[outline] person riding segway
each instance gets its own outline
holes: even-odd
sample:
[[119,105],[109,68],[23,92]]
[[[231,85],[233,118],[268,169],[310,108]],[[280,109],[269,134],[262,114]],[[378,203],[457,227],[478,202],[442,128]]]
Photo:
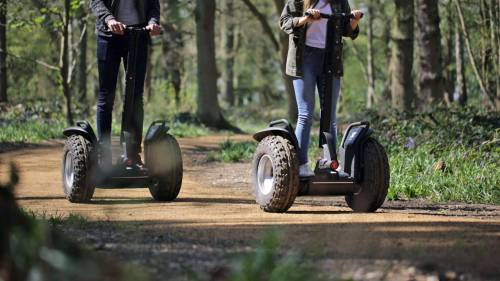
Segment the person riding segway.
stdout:
[[[143,103],[144,82],[150,37],[162,33],[159,25],[160,11],[159,0],[138,1],[134,0],[91,0],[91,8],[97,18],[96,24],[97,40],[97,55],[99,75],[99,86],[97,108],[97,138],[89,122],[79,121],[76,125],[65,130],[64,134],[67,138],[63,156],[62,170],[64,191],[69,201],[79,203],[91,200],[95,187],[115,188],[148,187],[154,199],[165,201],[174,200],[179,193],[182,181],[182,159],[179,145],[173,136],[168,133],[169,129],[166,125],[166,121],[156,121],[151,124],[144,139],[145,157],[145,166],[140,157],[144,114]],[[115,165],[112,162],[111,136],[112,114],[119,68],[123,60],[126,72],[124,100],[120,141],[124,152]]]
[[[128,61],[130,33],[126,31],[126,27],[145,27],[151,36],[159,35],[161,31],[159,24],[160,11],[159,0],[144,1],[126,0],[91,0],[91,8],[97,18],[96,24],[97,40],[97,52],[99,75],[99,86],[97,108],[97,133],[101,157],[100,158],[103,167],[111,167],[111,156],[110,139],[112,119],[112,114],[119,68],[122,60],[126,69]],[[143,169],[143,164],[140,155],[144,112],[143,105],[143,97],[148,51],[149,37],[147,33],[141,33],[137,41],[136,54],[135,73],[130,73],[125,82],[130,83],[131,77],[135,81],[134,85],[130,85],[132,89],[132,94],[124,97],[130,99],[131,108],[124,108],[123,115],[121,143],[125,145],[122,160],[127,169]],[[127,106],[127,100],[123,103]]]
[[[287,120],[279,120],[271,122],[268,128],[256,133],[253,138],[259,142],[253,161],[253,191],[257,202],[265,212],[284,212],[290,209],[297,195],[346,195],[347,204],[355,211],[363,212],[374,211],[382,205],[386,197],[389,180],[387,157],[383,148],[371,135],[373,133],[368,122],[360,122],[349,125],[340,146],[340,158],[336,154],[337,138],[336,108],[340,90],[340,79],[343,75],[342,58],[343,37],[356,38],[359,32],[358,24],[364,14],[359,10],[351,11],[347,0],[307,0],[303,1],[289,0],[283,11],[280,21],[280,28],[290,35],[290,41],[286,69],[286,74],[292,77],[298,108],[298,119],[296,131]],[[315,99],[316,87],[320,95],[321,106],[320,143],[324,156],[317,161],[315,171],[310,170],[308,159],[308,153]]]

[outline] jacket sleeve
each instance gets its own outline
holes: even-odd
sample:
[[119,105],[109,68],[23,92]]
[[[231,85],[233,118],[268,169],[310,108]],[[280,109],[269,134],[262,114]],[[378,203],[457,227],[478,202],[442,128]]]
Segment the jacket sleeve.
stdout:
[[110,20],[115,19],[115,18],[111,12],[106,6],[103,1],[104,0],[91,0],[90,3],[90,7],[93,13],[97,18],[99,20],[103,22],[103,23],[107,23]]
[[[343,36],[345,37],[349,37],[353,40],[355,40],[358,36],[360,31],[359,26],[359,25],[353,30],[351,26],[351,20],[346,20],[344,24],[344,31]],[[346,2],[344,13],[349,14],[351,13],[351,10],[348,0],[345,0]]]
[[149,24],[155,24],[159,25],[160,23],[160,5],[159,0],[151,0],[151,2],[147,13],[148,23]]
[[296,27],[298,24],[300,17],[294,16],[294,14],[297,15],[294,4],[293,5],[293,0],[289,0],[285,6],[282,12],[280,19],[279,25],[281,30],[288,34],[293,34],[297,29]]

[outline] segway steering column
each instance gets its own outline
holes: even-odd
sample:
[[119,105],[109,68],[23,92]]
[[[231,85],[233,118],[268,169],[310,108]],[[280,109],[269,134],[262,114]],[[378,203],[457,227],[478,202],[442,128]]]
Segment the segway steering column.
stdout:
[[143,40],[144,35],[148,32],[145,28],[131,27],[127,27],[125,31],[128,37],[129,51],[128,49],[125,89],[125,97],[122,116],[121,137],[121,143],[123,147],[124,155],[124,159],[130,159],[130,157],[135,157],[134,153],[137,153],[136,148],[138,145],[136,138],[137,131],[136,133],[134,130],[133,122],[135,122],[134,113],[135,101],[134,99],[136,83],[136,69],[138,50],[139,40]]

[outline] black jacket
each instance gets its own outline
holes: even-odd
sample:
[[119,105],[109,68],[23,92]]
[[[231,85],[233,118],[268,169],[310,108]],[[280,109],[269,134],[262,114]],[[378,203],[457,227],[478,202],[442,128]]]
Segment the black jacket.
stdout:
[[[303,55],[306,38],[307,25],[297,27],[298,22],[300,17],[304,16],[303,4],[303,0],[289,0],[285,6],[280,19],[280,27],[285,33],[289,34],[289,46],[286,67],[286,74],[293,77],[302,77]],[[335,19],[328,21],[326,44],[327,54],[325,62],[325,72],[329,73],[336,77],[343,77],[343,63],[342,59],[343,41],[343,36],[355,39],[358,35],[359,31],[359,27],[353,30],[348,20]],[[349,0],[341,0],[335,1],[331,4],[333,13],[352,13],[348,1]]]
[[[92,11],[96,17],[96,34],[103,36],[113,36],[107,25],[107,21],[115,18],[115,13],[117,10],[120,0],[90,0],[90,6]],[[156,23],[156,24],[160,24],[160,7],[159,0],[136,0],[136,5],[141,22],[144,25]]]

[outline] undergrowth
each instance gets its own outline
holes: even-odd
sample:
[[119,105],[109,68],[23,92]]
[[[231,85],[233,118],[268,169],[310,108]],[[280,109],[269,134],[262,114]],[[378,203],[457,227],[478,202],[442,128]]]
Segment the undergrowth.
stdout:
[[371,122],[378,138],[387,150],[389,157],[391,172],[391,184],[388,197],[392,199],[427,198],[437,202],[458,201],[469,203],[487,203],[500,204],[500,127],[500,112],[478,112],[469,108],[441,108],[425,114],[405,113],[391,113],[384,117],[371,113],[365,115]]
[[242,162],[247,161],[251,159],[255,151],[256,147],[256,143],[252,141],[236,142],[231,140],[227,140],[219,144],[218,150],[210,152],[207,157],[207,161],[230,162]]

